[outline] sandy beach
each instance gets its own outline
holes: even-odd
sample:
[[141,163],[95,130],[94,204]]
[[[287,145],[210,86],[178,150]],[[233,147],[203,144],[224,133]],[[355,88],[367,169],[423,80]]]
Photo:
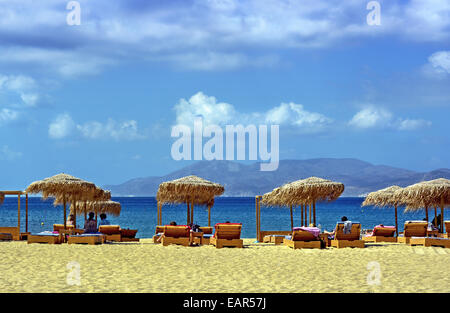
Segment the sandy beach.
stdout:
[[[156,292],[160,293],[195,292],[205,293],[254,292],[296,293],[301,292],[448,292],[450,285],[450,249],[415,247],[398,244],[367,244],[366,249],[340,249],[330,248],[321,250],[291,249],[282,245],[255,243],[253,239],[244,239],[244,249],[230,248],[217,249],[211,246],[185,247],[173,245],[166,247],[152,243],[151,239],[142,240],[138,243],[114,243],[95,246],[79,245],[66,245],[28,244],[24,242],[0,242],[0,254],[2,258],[0,265],[0,291],[5,292]],[[72,261],[80,265],[80,285],[71,285],[66,281],[71,272],[66,265]],[[375,283],[378,276],[380,284],[368,283],[368,279]],[[379,263],[379,276],[375,272]]]

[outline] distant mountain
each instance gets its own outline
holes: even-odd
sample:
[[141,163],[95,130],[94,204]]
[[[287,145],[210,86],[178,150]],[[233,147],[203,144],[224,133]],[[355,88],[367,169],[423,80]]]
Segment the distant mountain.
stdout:
[[132,179],[119,185],[103,186],[112,191],[113,196],[155,196],[160,183],[189,175],[195,175],[225,185],[225,196],[253,196],[271,191],[274,188],[288,182],[313,176],[329,179],[344,183],[345,189],[344,196],[361,196],[373,191],[393,185],[406,186],[420,181],[441,178],[450,179],[450,169],[439,169],[429,172],[418,172],[382,165],[375,165],[356,159],[345,159],[319,158],[321,159],[298,160],[281,160],[277,171],[265,172],[260,171],[259,162],[247,165],[230,161],[201,161],[161,177],[149,177]]

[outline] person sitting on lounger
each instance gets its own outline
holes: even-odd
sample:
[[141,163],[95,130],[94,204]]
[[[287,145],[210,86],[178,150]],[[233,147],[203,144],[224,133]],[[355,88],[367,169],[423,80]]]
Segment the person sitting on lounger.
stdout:
[[73,214],[70,214],[66,222],[66,225],[69,226],[75,226],[74,223],[74,219],[75,219]]
[[105,213],[101,213],[100,216],[101,219],[98,225],[100,226],[105,225],[110,225],[110,223],[107,219],[107,217]]
[[84,233],[96,233],[97,231],[97,222],[94,218],[95,214],[92,212],[89,213],[89,217],[85,222],[84,229]]
[[168,224],[171,226],[177,226],[177,223],[174,221],[172,221]]
[[[344,233],[346,233],[345,231],[346,225],[350,225],[349,226],[350,231],[348,233],[352,232],[351,231],[352,226],[352,222],[348,220],[349,219],[345,216],[343,216],[340,221],[344,223]],[[330,232],[324,231],[325,234],[328,234],[328,236],[330,239],[334,239],[334,234],[335,236],[336,229],[332,232]],[[347,227],[348,229],[348,226]]]
[[441,215],[440,213],[437,217],[433,218],[432,223],[431,221],[432,226],[436,229],[440,229],[441,227],[441,222],[442,220]]

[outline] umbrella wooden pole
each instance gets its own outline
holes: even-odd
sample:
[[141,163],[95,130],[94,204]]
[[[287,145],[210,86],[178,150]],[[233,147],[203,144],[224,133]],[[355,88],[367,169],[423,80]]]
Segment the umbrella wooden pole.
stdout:
[[426,213],[426,221],[429,222],[428,208],[426,205],[425,209]]
[[67,219],[66,212],[66,204],[65,195],[64,198],[63,202],[64,208],[64,229],[68,228],[67,227],[66,220]]
[[438,220],[437,222],[437,207],[438,206],[434,205],[434,212],[435,216],[434,221],[435,221],[434,225],[437,229]]
[[312,206],[310,202],[309,207],[309,222],[308,227],[309,225],[310,223],[311,225],[311,218]]
[[76,219],[77,211],[76,200],[74,203],[74,215],[73,213],[74,217],[73,224],[74,224],[74,228],[78,228],[76,226]]
[[262,197],[259,197],[258,204],[258,240],[263,240],[263,238],[261,238],[261,201]]
[[257,195],[255,198],[255,204],[256,220],[256,233],[257,241],[259,241],[259,229],[258,212],[258,203],[259,199]]
[[301,204],[301,226],[303,226],[304,219],[303,208],[303,204]]
[[293,228],[293,212],[292,205],[290,205],[290,211],[291,225],[291,231]]
[[18,196],[18,223],[19,233],[20,231],[20,208],[21,210],[20,205],[20,193]]
[[313,221],[315,227],[316,225],[316,211],[315,202],[313,202]]
[[211,207],[212,206],[208,205],[208,227],[210,227],[211,223]]
[[26,194],[26,223],[25,232],[28,232],[28,194]]
[[190,223],[190,205],[188,201],[187,203],[187,225],[191,224]]
[[398,237],[398,219],[397,208],[397,204],[395,204],[395,221],[396,233],[396,237]]
[[[442,195],[441,198],[441,219],[440,232],[443,233],[444,231],[444,199]],[[447,229],[447,232],[450,233],[450,230]]]
[[192,199],[191,204],[191,217],[190,222],[193,223],[194,219],[194,202]]
[[304,220],[304,225],[302,226],[306,226],[307,222],[307,214],[308,206],[309,205],[305,204],[305,213],[304,211],[305,215]]

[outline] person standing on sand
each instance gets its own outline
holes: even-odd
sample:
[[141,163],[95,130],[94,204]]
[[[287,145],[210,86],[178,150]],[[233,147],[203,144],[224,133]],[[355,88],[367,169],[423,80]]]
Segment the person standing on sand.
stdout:
[[97,222],[94,218],[95,214],[92,212],[89,213],[89,217],[85,222],[84,229],[84,233],[96,233],[97,231]]

